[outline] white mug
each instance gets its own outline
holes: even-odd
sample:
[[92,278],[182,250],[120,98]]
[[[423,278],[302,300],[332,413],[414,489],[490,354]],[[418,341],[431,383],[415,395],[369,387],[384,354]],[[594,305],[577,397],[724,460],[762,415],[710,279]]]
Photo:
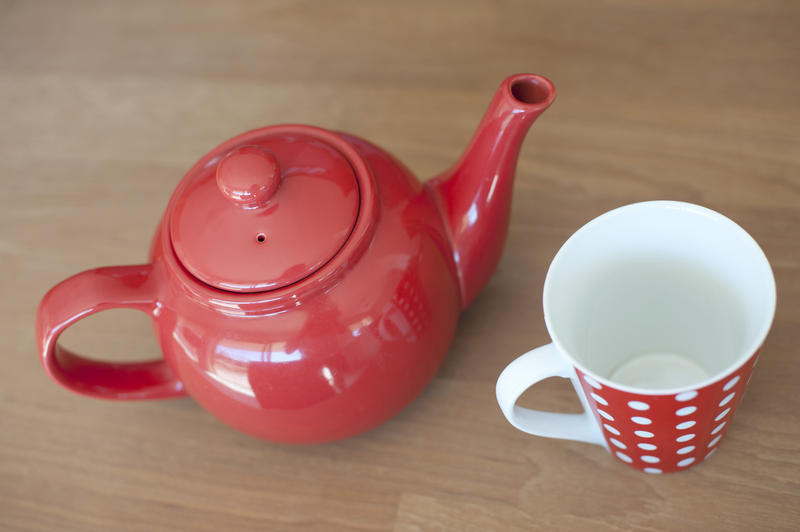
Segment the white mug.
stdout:
[[[516,358],[500,375],[495,391],[502,411],[514,427],[533,435],[584,441],[605,446],[619,460],[648,474],[676,471],[698,464],[713,453],[729,426],[775,314],[776,284],[768,260],[753,238],[734,222],[707,208],[676,201],[651,201],[624,206],[599,216],[574,233],[556,254],[547,273],[543,294],[544,318],[553,342]],[[522,393],[533,384],[551,376],[570,378],[585,410],[581,415],[537,411],[514,405]]]

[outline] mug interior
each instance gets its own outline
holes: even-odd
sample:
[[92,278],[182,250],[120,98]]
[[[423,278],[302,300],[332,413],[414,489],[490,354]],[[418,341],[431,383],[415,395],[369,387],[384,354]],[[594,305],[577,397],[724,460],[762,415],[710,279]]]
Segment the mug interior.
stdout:
[[775,283],[767,258],[751,236],[731,220],[709,209],[682,202],[657,201],[633,204],[605,213],[578,230],[559,250],[548,271],[544,289],[544,316],[554,342],[584,371],[619,387],[642,393],[684,389],[714,381],[734,369],[758,349],[771,325],[775,306]]

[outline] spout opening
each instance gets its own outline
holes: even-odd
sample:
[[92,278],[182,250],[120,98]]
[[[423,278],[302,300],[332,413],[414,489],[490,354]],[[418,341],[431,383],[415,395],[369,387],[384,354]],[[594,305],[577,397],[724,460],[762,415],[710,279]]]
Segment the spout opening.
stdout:
[[544,77],[533,75],[523,75],[511,80],[509,86],[512,97],[520,104],[528,106],[548,106],[553,100],[555,95],[555,91],[551,82]]

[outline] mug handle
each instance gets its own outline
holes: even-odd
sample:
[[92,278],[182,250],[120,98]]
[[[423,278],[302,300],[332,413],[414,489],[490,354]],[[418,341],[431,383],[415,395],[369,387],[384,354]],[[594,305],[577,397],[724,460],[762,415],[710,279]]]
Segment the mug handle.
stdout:
[[[504,415],[513,426],[524,432],[539,436],[581,441],[605,446],[605,442],[598,426],[590,410],[574,369],[571,364],[560,352],[554,344],[550,343],[523,354],[508,365],[499,376],[496,386],[497,400]],[[584,412],[579,414],[568,414],[540,411],[517,406],[516,402],[527,389],[539,381],[554,376],[570,379],[584,408]]]
[[140,265],[104,267],[85,271],[63,281],[54,287],[43,297],[37,312],[36,331],[40,357],[46,373],[61,385],[77,393],[97,398],[121,400],[159,399],[186,395],[184,386],[163,359],[140,362],[115,363],[88,359],[63,348],[57,341],[60,335],[67,327],[94,313],[114,308],[129,308],[141,311],[152,317],[157,315],[158,309],[156,280],[150,264]]

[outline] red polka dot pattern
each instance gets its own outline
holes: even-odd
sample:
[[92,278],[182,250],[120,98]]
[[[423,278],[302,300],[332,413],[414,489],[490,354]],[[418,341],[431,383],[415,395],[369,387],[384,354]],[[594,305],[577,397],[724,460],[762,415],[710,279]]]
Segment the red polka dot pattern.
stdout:
[[602,384],[576,368],[580,382],[612,455],[619,460],[644,472],[655,474],[679,471],[698,464],[713,454],[727,431],[758,357],[758,351],[737,370],[710,385],[676,394],[635,394]]

